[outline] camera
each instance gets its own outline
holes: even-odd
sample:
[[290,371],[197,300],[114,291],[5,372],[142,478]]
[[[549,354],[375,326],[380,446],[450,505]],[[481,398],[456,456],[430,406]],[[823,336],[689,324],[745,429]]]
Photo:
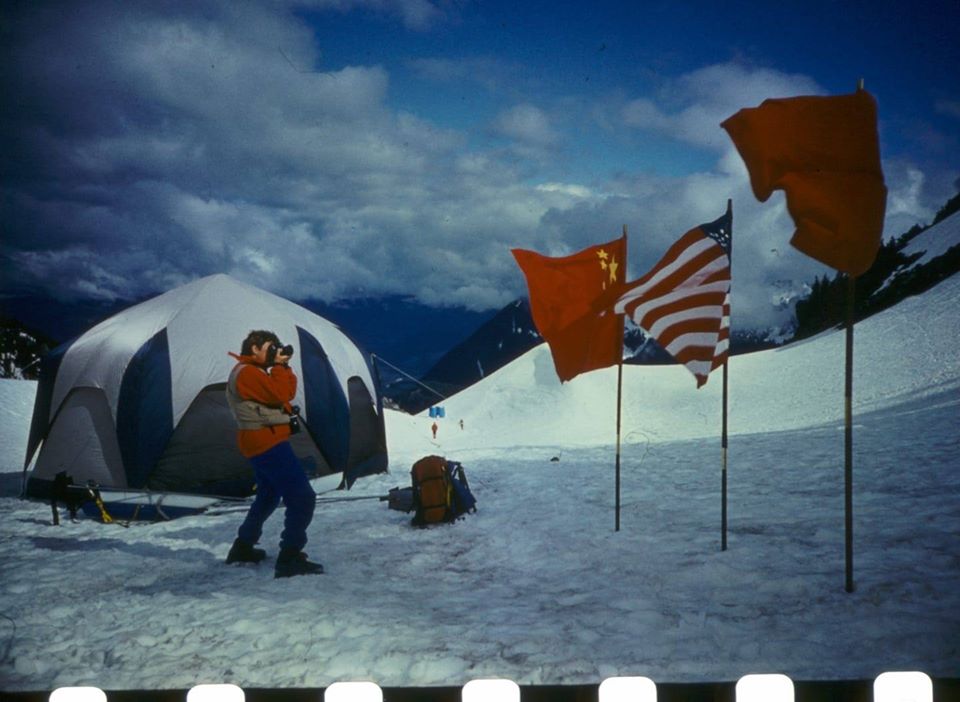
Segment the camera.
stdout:
[[282,345],[271,343],[267,350],[267,354],[266,359],[268,364],[274,364],[276,361],[276,356],[280,353],[288,357],[292,356],[294,352],[293,345]]

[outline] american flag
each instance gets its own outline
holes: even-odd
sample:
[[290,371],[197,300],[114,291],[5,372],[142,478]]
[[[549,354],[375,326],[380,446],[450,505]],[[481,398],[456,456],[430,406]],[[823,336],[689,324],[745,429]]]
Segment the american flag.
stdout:
[[671,246],[659,262],[643,277],[630,284],[614,305],[614,312],[629,315],[633,321],[657,340],[660,345],[694,374],[699,388],[706,383],[709,373],[715,368],[722,366],[728,356],[730,321],[730,261],[732,216],[730,211],[718,220],[692,229]]

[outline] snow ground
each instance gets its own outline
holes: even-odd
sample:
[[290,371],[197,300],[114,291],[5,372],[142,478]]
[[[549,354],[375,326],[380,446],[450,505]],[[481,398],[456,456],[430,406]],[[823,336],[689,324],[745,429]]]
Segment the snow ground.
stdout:
[[[320,503],[307,550],[329,570],[324,576],[274,580],[268,564],[230,568],[221,564],[243,513],[236,508],[157,524],[105,525],[85,518],[53,527],[49,506],[16,498],[36,384],[26,381],[0,381],[0,563],[0,688],[17,691],[86,684],[108,689],[174,689],[205,682],[231,682],[243,687],[325,687],[336,681],[369,679],[383,686],[459,685],[480,677],[508,677],[521,684],[595,684],[613,675],[645,675],[659,682],[731,681],[746,673],[779,672],[798,680],[868,679],[888,670],[916,669],[935,677],[960,678],[960,441],[957,430],[960,413],[960,275],[857,326],[855,338],[854,530],[856,592],[844,591],[843,470],[843,332],[832,332],[787,348],[735,357],[730,365],[729,549],[720,551],[719,373],[701,391],[681,367],[624,368],[621,531],[614,532],[615,369],[596,371],[561,386],[543,346],[447,402],[436,443],[429,438],[429,417],[387,414],[392,473],[360,481],[347,496],[374,499]],[[406,483],[413,459],[437,452],[464,463],[480,510],[451,525],[419,531],[375,497]],[[262,544],[275,553],[281,522],[279,514],[269,522]]]
[[960,214],[954,214],[926,230],[910,242],[902,252],[907,255],[922,251],[922,256],[911,265],[920,266],[942,255],[952,248],[960,244]]
[[902,253],[908,256],[915,254],[921,254],[916,260],[907,266],[896,270],[881,286],[881,290],[892,283],[896,278],[945,254],[952,248],[960,245],[960,213],[956,213],[928,228],[907,244]]

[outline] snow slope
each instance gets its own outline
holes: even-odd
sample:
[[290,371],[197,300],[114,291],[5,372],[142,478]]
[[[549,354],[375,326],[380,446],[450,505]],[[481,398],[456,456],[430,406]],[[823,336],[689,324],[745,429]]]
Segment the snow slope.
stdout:
[[[446,415],[438,434],[446,450],[469,451],[507,448],[611,445],[615,442],[617,369],[598,370],[562,385],[557,379],[547,345],[542,345],[445,403]],[[956,304],[960,280],[949,280],[922,296],[909,298],[892,311],[867,319],[854,328],[854,410],[860,413],[918,399],[957,387],[960,382],[960,355],[957,351],[960,317]],[[732,357],[729,363],[729,433],[746,434],[810,427],[843,420],[844,394],[845,333],[829,332],[787,347]],[[681,366],[624,367],[622,433],[628,443],[720,436],[722,375],[715,372],[704,387],[697,391],[693,376]],[[419,440],[408,446],[407,438],[427,435],[425,428],[411,434],[408,426],[391,434],[391,450],[404,453],[404,460],[428,448]],[[456,424],[461,418],[472,431],[462,433]]]
[[902,252],[907,256],[919,252],[923,254],[912,266],[920,266],[942,255],[955,246],[960,245],[960,213],[956,213],[926,230],[909,242]]
[[907,256],[922,254],[910,264],[894,271],[880,288],[882,289],[888,286],[897,278],[947,253],[950,249],[960,245],[960,211],[930,227],[919,234],[904,247],[901,253]]
[[[831,332],[789,347],[730,359],[729,549],[720,551],[720,374],[700,390],[683,367],[624,367],[621,531],[613,531],[616,370],[597,371],[560,385],[545,347],[537,348],[446,403],[436,442],[430,438],[430,417],[387,414],[392,474],[361,480],[347,496],[374,499],[330,502],[342,493],[323,494],[306,549],[327,566],[327,575],[276,581],[269,566],[227,567],[221,563],[242,516],[242,506],[159,524],[103,525],[86,518],[52,527],[49,506],[16,499],[35,385],[26,381],[0,381],[0,563],[0,679],[3,689],[45,689],[87,683],[106,688],[184,688],[200,682],[232,682],[244,687],[324,687],[337,680],[372,680],[383,686],[461,685],[474,678],[504,675],[522,684],[597,683],[611,675],[646,675],[660,682],[731,681],[748,672],[782,672],[796,679],[869,679],[886,670],[919,669],[935,677],[960,677],[960,438],[960,363],[955,345],[960,335],[960,276],[857,325],[855,339],[855,593],[844,592],[843,515],[843,333]],[[429,452],[463,461],[480,510],[452,525],[419,531],[375,497],[407,482],[410,463]],[[269,522],[262,544],[274,554],[282,521],[278,514]]]

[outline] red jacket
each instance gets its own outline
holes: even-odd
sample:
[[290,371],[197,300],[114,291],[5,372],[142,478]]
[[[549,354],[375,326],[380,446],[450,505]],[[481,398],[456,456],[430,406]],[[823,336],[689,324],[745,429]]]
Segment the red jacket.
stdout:
[[[273,365],[269,370],[257,364],[253,356],[241,356],[231,353],[243,366],[237,375],[237,390],[242,399],[255,401],[269,406],[278,407],[291,411],[290,401],[294,398],[297,387],[297,376],[287,365]],[[246,457],[258,455],[289,439],[291,433],[289,425],[276,425],[254,430],[238,430],[238,443],[241,453]]]

